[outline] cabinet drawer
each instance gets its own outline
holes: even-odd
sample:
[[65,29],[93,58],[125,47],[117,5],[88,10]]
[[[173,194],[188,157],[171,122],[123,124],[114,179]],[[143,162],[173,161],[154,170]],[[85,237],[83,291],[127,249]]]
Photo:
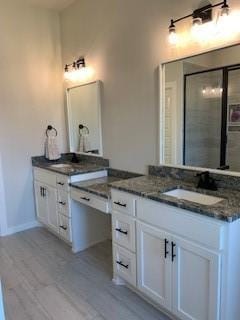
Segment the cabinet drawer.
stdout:
[[129,283],[134,286],[136,286],[136,255],[133,253],[116,245],[113,245],[113,254],[114,274],[118,276],[125,280]]
[[56,177],[56,185],[58,189],[59,190],[63,190],[68,191],[69,187],[69,181],[68,176],[61,175],[57,174]]
[[65,191],[59,190],[58,191],[58,212],[66,216],[71,217],[71,212],[69,202],[69,193]]
[[67,218],[69,217],[64,216],[61,214],[59,214],[59,233],[62,237],[63,238],[69,242],[72,242],[72,236],[71,223],[71,219]]
[[89,206],[106,213],[109,213],[109,202],[108,200],[94,195],[90,193],[84,192],[75,188],[71,188],[71,198],[74,200]]
[[133,196],[125,192],[123,192],[113,189],[111,189],[112,203],[112,209],[129,215],[135,216],[135,208],[136,198]]
[[218,221],[211,218],[202,216],[196,213],[193,213],[189,211],[177,208],[150,200],[146,199],[138,198],[137,201],[137,216],[139,219],[152,225],[169,231],[175,234],[191,240],[205,245],[212,248],[219,250],[223,249],[225,224],[224,222]]
[[118,213],[114,213],[112,216],[112,233],[113,241],[117,244],[126,248],[134,252],[135,252],[135,220],[132,218],[123,214]]
[[36,180],[44,183],[51,186],[55,187],[56,185],[56,174],[50,172],[46,170],[38,168],[34,168],[33,171],[35,181]]

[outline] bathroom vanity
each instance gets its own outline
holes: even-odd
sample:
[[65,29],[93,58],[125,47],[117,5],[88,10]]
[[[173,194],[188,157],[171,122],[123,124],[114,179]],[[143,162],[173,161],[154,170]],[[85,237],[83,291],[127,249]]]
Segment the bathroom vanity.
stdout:
[[[76,181],[81,181],[99,178],[107,175],[107,171],[102,167],[95,167],[92,172],[87,172],[89,169],[80,173],[76,173],[75,175],[61,174],[57,172],[50,171],[49,169],[60,169],[60,167],[51,167],[48,169],[34,167],[34,184],[36,204],[36,211],[38,219],[41,223],[45,225],[48,229],[71,245],[74,252],[87,248],[91,244],[107,239],[109,236],[107,219],[103,216],[94,214],[86,216],[85,210],[77,208],[77,204],[71,204],[71,192],[70,183],[74,183]],[[83,220],[86,219],[90,225],[95,226],[96,221],[98,221],[98,233],[96,230],[92,230],[91,234],[84,238],[82,237],[81,230],[82,225],[81,220]],[[77,194],[73,192],[73,198],[82,203],[88,199],[88,195],[83,193]],[[95,208],[102,210],[104,203],[95,198]],[[108,205],[108,199],[105,204],[106,208]],[[104,211],[108,213],[109,209]]]
[[109,163],[106,159],[90,156],[85,156],[81,155],[81,162],[75,164],[71,162],[71,155],[65,155],[61,161],[54,163],[45,160],[44,157],[33,157],[33,169],[36,211],[38,221],[71,246],[74,253],[81,251],[97,243],[111,238],[111,219],[109,215],[111,211],[110,190],[108,183],[138,176],[140,175],[118,170],[109,169]]
[[[220,190],[216,193],[197,190],[201,199],[193,199],[185,200],[169,195],[169,190],[187,190],[192,197],[196,189],[194,184],[188,183],[168,177],[146,176],[118,182],[112,184],[112,223],[113,245],[114,283],[119,284],[126,284],[166,312],[175,319],[192,320],[221,320],[238,319],[239,311],[240,283],[238,272],[240,265],[240,250],[238,244],[240,239],[239,200],[237,192],[230,190]],[[213,201],[211,205],[204,204],[194,201],[205,201],[205,199]]]

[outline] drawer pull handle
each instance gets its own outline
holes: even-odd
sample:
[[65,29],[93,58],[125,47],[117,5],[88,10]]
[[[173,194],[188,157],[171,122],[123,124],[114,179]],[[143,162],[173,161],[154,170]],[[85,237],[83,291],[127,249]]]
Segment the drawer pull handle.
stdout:
[[66,205],[66,202],[59,201],[61,202],[58,203],[64,206]]
[[165,258],[166,260],[168,253],[169,255],[169,251],[167,249],[169,241],[166,239],[165,240]]
[[174,250],[176,246],[177,245],[173,242],[171,242],[172,252],[172,262],[174,262],[174,258],[176,257],[176,253],[175,255]]
[[60,182],[59,182],[56,184],[63,186],[64,186],[64,183]]
[[127,269],[129,268],[129,265],[126,265],[121,262],[123,261],[116,261],[116,263],[123,267]]
[[85,197],[81,197],[81,199],[89,202],[90,200],[90,198]]
[[120,202],[115,202],[113,203],[119,206],[124,207],[126,208],[127,206],[127,204],[124,204]]
[[124,231],[120,228],[116,228],[115,230],[120,233],[125,234],[123,235],[128,235],[128,231]]
[[61,224],[60,228],[66,231],[67,229],[67,227],[62,225]]

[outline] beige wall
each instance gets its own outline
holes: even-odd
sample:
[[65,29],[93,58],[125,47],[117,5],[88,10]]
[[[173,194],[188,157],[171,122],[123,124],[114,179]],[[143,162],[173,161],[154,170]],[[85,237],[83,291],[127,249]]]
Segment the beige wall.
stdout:
[[[104,84],[103,119],[103,138],[104,156],[110,158],[113,167],[142,172],[146,172],[146,165],[157,163],[158,155],[158,86],[157,68],[160,62],[184,56],[227,44],[225,39],[222,43],[217,42],[203,45],[182,43],[177,49],[171,48],[167,41],[167,28],[169,24],[169,20],[189,13],[199,5],[199,0],[173,0],[169,1],[153,0],[79,0],[62,12],[61,17],[63,64],[71,61],[80,55],[85,55],[87,62],[93,66],[96,71],[95,78],[102,80]],[[180,27],[184,30],[190,26],[190,21]],[[234,9],[238,1],[233,0],[231,4]]]
[[[31,165],[31,156],[43,154],[44,131],[48,123],[56,126],[60,133],[61,149],[65,152],[65,125],[64,121],[62,81],[59,23],[58,14],[52,11],[20,5],[18,0],[4,1],[0,0],[0,37],[1,41],[0,60],[1,67],[0,80],[0,157],[2,161],[2,172],[0,178],[4,184],[4,188],[0,193],[0,197],[5,193],[5,197],[8,232],[12,232],[23,226],[31,225],[35,220]],[[0,215],[4,214],[2,205],[0,206]]]

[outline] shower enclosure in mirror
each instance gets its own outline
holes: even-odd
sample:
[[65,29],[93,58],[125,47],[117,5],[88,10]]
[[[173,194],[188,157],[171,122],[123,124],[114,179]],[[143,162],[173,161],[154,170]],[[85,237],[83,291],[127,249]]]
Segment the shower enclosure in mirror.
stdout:
[[161,91],[164,96],[162,100],[160,114],[161,141],[160,146],[160,159],[162,164],[181,165],[214,169],[236,171],[240,171],[240,66],[239,45],[217,50],[200,55],[168,63],[161,66],[163,83],[162,84]]
[[102,156],[102,139],[101,116],[101,88],[100,81],[96,81],[67,89],[67,106],[68,126],[69,140],[70,152],[92,154]]

